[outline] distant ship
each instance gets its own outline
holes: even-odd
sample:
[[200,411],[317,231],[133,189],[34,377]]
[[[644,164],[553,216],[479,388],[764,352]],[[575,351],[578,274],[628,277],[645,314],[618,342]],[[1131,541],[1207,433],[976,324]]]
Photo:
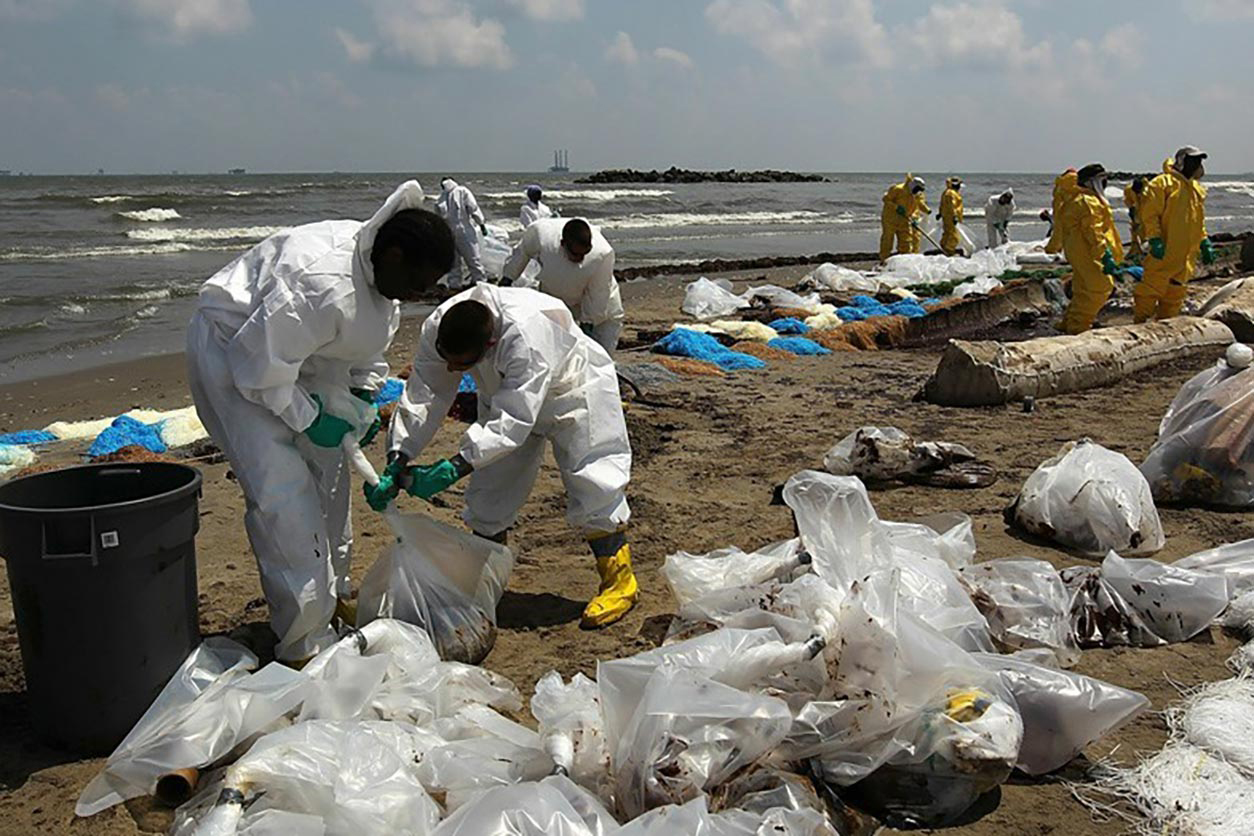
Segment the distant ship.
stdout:
[[246,169],[242,168],[233,168],[229,169],[227,173],[233,175],[242,175],[246,173]]
[[554,173],[562,173],[571,171],[568,164],[568,150],[554,150],[554,163],[548,170]]
[[0,176],[12,176],[12,171],[8,169],[0,169]]

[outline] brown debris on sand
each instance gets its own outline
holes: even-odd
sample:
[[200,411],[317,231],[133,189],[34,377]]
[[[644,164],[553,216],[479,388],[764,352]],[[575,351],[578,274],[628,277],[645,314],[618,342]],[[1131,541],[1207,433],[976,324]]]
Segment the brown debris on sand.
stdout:
[[680,374],[699,376],[706,376],[725,377],[726,373],[714,364],[687,358],[667,356],[659,356],[656,361],[661,365],[671,371]]
[[764,343],[746,340],[733,344],[730,350],[751,355],[766,361],[782,360],[784,361],[796,359],[796,355],[782,349],[772,347]]

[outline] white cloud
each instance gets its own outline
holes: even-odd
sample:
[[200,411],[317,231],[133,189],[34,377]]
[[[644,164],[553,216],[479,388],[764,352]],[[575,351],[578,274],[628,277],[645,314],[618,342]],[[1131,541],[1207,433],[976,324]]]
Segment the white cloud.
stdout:
[[505,40],[505,28],[499,21],[489,18],[479,19],[465,0],[368,0],[383,55],[392,60],[425,67],[452,65],[457,67],[507,69],[513,65],[513,56]]
[[1254,0],[1182,0],[1181,5],[1194,17],[1213,20],[1250,19],[1254,17]]
[[619,31],[605,52],[605,59],[613,63],[618,63],[628,66],[633,66],[639,62],[639,54],[631,38],[627,33]]
[[739,37],[775,63],[785,66],[796,66],[821,62],[829,56],[844,64],[867,64],[879,67],[888,66],[891,56],[885,27],[876,20],[872,0],[714,0],[705,9],[706,19],[719,34]]
[[334,33],[344,49],[349,61],[355,63],[360,63],[368,61],[373,57],[375,46],[371,43],[357,38],[351,33],[337,27],[334,29]]
[[977,3],[961,2],[952,5],[938,4],[932,6],[924,17],[905,29],[904,35],[928,64],[1015,68],[1048,66],[1053,50],[1048,42],[1030,43],[1019,15],[991,0]]
[[1141,65],[1146,46],[1146,39],[1139,27],[1132,23],[1124,23],[1109,30],[1100,42],[1100,48],[1103,54],[1128,69],[1134,69]]
[[522,9],[529,18],[543,21],[556,22],[579,20],[583,18],[585,14],[584,0],[508,0],[509,4]]
[[180,40],[203,34],[225,34],[246,29],[252,24],[252,12],[249,0],[121,0],[122,8],[135,17],[155,27],[164,34]]
[[684,69],[691,69],[695,66],[692,58],[687,54],[679,50],[668,47],[658,47],[653,52],[653,56],[657,59],[662,61],[671,62]]

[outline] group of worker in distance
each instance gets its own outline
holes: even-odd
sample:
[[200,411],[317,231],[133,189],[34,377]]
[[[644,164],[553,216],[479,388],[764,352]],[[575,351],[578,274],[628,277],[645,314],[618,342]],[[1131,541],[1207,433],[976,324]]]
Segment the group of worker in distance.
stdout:
[[[473,270],[474,255],[464,235],[483,219],[471,195],[446,178],[435,213],[423,208],[424,192],[416,181],[403,182],[368,222],[333,220],[298,226],[269,237],[221,269],[202,286],[186,340],[190,388],[201,420],[226,456],[246,497],[245,525],[258,565],[280,659],[298,667],[336,641],[335,620],[352,627],[357,619],[351,592],[351,442],[368,443],[381,431],[374,402],[390,371],[384,357],[399,329],[402,303],[428,297],[460,258]],[[445,300],[423,322],[407,381],[386,433],[388,464],[377,484],[364,487],[369,507],[382,512],[404,492],[426,501],[466,478],[464,521],[475,534],[503,544],[537,478],[546,444],[551,445],[567,495],[567,518],[586,535],[600,578],[599,590],[583,611],[582,626],[599,629],[624,617],[638,594],[626,532],[631,513],[626,496],[632,457],[612,355],[624,322],[611,246],[587,220],[546,217],[537,192],[522,209],[536,212],[507,263],[500,285],[479,282]],[[479,419],[466,430],[455,455],[417,465],[442,423],[467,372],[477,385]],[[512,286],[532,261],[539,263],[538,290]]]
[[[402,303],[430,297],[441,280],[455,292],[423,321],[409,375],[386,433],[387,465],[377,484],[364,486],[368,506],[382,513],[404,492],[425,501],[466,479],[464,520],[478,536],[504,543],[537,478],[546,445],[551,445],[567,496],[567,518],[585,534],[599,574],[599,589],[583,612],[582,626],[597,629],[622,619],[639,595],[627,535],[632,456],[612,354],[622,331],[624,312],[614,272],[614,250],[596,227],[581,218],[561,219],[544,204],[539,186],[528,187],[520,215],[525,231],[506,262],[499,285],[486,282],[478,247],[486,222],[470,190],[445,177],[433,212],[424,208],[424,192],[415,180],[401,184],[369,221],[327,220],[277,232],[225,266],[204,284],[186,337],[190,387],[200,418],[229,461],[246,498],[245,521],[277,639],[276,658],[299,666],[336,641],[335,622],[353,626],[356,620],[349,574],[352,544],[350,451],[354,440],[366,445],[382,430],[374,402],[390,371],[384,357],[398,331]],[[1147,240],[1149,252],[1136,293],[1136,321],[1177,315],[1197,261],[1215,258],[1204,228],[1203,152],[1186,146],[1164,164],[1162,175],[1129,186],[1134,249]],[[1086,331],[1109,296],[1125,255],[1106,196],[1107,171],[1095,163],[1056,178],[1048,252],[1064,252],[1073,269],[1072,298],[1060,327],[1071,334]],[[919,218],[927,209],[923,179],[910,176],[885,193],[880,257],[919,250]],[[466,373],[474,380],[479,410],[454,455],[418,464],[449,412]],[[950,178],[940,204],[943,250],[957,253],[963,210],[960,179]],[[989,246],[1005,243],[1015,198],[1010,190],[988,199]],[[534,261],[538,290],[513,286]],[[463,263],[471,286],[460,289]]]
[[[1133,291],[1135,322],[1177,317],[1187,296],[1187,287],[1199,261],[1209,266],[1217,257],[1205,230],[1205,188],[1201,183],[1207,154],[1193,146],[1184,146],[1163,163],[1162,173],[1148,180],[1138,176],[1123,190],[1130,217],[1131,245],[1127,257],[1141,258],[1143,242],[1149,249],[1142,261],[1143,274]],[[1106,193],[1110,175],[1099,162],[1078,169],[1069,168],[1055,180],[1051,209],[1041,213],[1042,219],[1052,222],[1046,253],[1063,253],[1072,269],[1071,300],[1058,326],[1065,334],[1087,332],[1114,290],[1116,278],[1127,274],[1124,249]],[[892,253],[894,241],[898,253],[919,253],[922,233],[919,220],[931,212],[925,201],[926,186],[922,178],[908,175],[903,182],[892,185],[883,195],[879,257],[882,262]],[[964,219],[961,178],[949,177],[936,216],[943,226],[939,247],[948,256],[961,250],[959,227]],[[1016,208],[1012,189],[990,197],[984,210],[990,248],[1008,242],[1008,224]]]

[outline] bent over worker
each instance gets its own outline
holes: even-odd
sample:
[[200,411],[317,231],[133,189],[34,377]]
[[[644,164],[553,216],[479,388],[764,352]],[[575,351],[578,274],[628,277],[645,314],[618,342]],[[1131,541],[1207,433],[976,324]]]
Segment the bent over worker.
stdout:
[[356,619],[348,604],[351,542],[350,468],[340,444],[360,415],[336,414],[335,401],[352,403],[350,392],[371,404],[389,369],[383,357],[399,325],[401,303],[429,290],[451,266],[454,246],[451,231],[439,215],[420,209],[424,193],[415,181],[403,183],[368,222],[328,221],[296,227],[271,236],[223,268],[203,285],[187,337],[188,380],[199,417],[230,463],[246,498],[245,527],[255,554],[281,661],[301,664],[337,640],[331,625],[333,614],[352,624]]
[[930,211],[925,202],[926,183],[922,178],[907,174],[903,182],[894,184],[884,193],[881,221],[882,228],[879,249],[880,262],[886,261],[892,251],[895,238],[898,253],[914,253],[919,251],[921,236],[917,227],[918,219]]
[[1141,215],[1145,235],[1148,240],[1149,255],[1144,261],[1144,276],[1134,291],[1134,318],[1136,322],[1174,317],[1180,314],[1199,256],[1203,264],[1213,264],[1216,255],[1205,228],[1205,187],[1199,182],[1204,173],[1203,161],[1208,156],[1195,147],[1187,146],[1178,150],[1174,158],[1164,161],[1163,171],[1146,186]]
[[963,222],[964,216],[963,200],[961,195],[962,181],[959,177],[951,177],[947,181],[945,190],[942,195],[938,217],[942,222],[943,229],[940,246],[945,255],[952,255],[958,251],[960,243],[958,225]]
[[[531,289],[498,287],[482,284],[446,300],[423,324],[412,372],[396,408],[389,432],[389,464],[377,486],[366,486],[367,501],[380,511],[403,489],[426,500],[469,475],[463,519],[475,534],[503,543],[536,481],[547,441],[551,444],[567,495],[567,519],[586,535],[600,575],[599,591],[583,612],[582,625],[589,629],[619,621],[635,604],[637,591],[626,534],[630,511],[626,497],[632,459],[614,365],[606,351],[581,331],[567,307],[555,298]],[[479,396],[479,420],[466,431],[457,454],[428,466],[409,467],[409,462],[424,451],[447,415],[465,371],[474,378]]]
[[501,284],[507,286],[518,280],[533,258],[541,265],[536,279],[540,290],[564,302],[583,329],[608,352],[616,350],[624,321],[624,313],[618,284],[614,274],[615,255],[613,249],[597,227],[580,218],[571,219],[550,218],[537,220],[528,227],[504,266]]
[[1064,215],[1063,246],[1066,257],[1072,268],[1071,300],[1058,327],[1066,333],[1078,334],[1088,330],[1113,291],[1115,275],[1124,256],[1121,242],[1105,192],[1109,176],[1101,164],[1094,163],[1086,166],[1077,173],[1077,190]]
[[990,196],[986,202],[985,211],[987,242],[989,249],[1009,243],[1008,229],[1009,223],[1017,209],[1012,188],[1008,188],[999,194]]

